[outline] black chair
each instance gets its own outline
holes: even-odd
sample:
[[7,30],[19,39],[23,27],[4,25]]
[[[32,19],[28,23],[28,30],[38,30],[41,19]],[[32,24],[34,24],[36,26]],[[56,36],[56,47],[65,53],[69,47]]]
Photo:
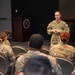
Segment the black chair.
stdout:
[[23,54],[27,52],[27,50],[21,46],[15,45],[17,46],[12,46],[13,51],[15,55],[15,57],[18,57]]
[[49,50],[47,48],[43,48],[42,47],[41,52],[46,54],[49,55]]
[[8,70],[8,66],[7,61],[3,54],[0,53],[0,75],[6,75],[6,74]]
[[[15,62],[16,61],[19,56],[27,52],[29,50],[27,50],[21,46],[17,45],[13,46],[12,47],[12,48],[16,58],[15,58]],[[15,63],[14,61],[14,63],[12,67],[12,71],[11,75],[14,75],[15,71],[15,65],[14,67]]]
[[73,64],[69,61],[63,58],[56,58],[57,61],[62,69],[63,75],[71,75],[71,74],[74,69],[74,68]]

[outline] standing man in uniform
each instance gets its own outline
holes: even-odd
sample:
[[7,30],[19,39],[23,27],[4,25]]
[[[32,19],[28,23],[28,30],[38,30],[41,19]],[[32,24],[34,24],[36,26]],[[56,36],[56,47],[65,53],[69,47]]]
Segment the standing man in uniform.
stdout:
[[56,44],[58,44],[60,40],[59,37],[60,33],[64,31],[68,32],[68,34],[70,30],[68,26],[65,22],[61,20],[61,13],[59,11],[55,11],[54,15],[55,19],[56,20],[54,20],[50,23],[48,24],[47,28],[47,32],[50,36],[52,33],[51,40],[50,47],[51,45],[51,47]]

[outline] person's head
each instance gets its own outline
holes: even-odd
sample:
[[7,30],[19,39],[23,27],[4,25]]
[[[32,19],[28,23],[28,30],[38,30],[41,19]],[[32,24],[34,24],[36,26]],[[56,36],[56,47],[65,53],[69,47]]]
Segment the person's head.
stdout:
[[59,21],[61,17],[61,13],[59,11],[55,11],[54,16],[55,16],[55,20],[58,21]]
[[28,44],[29,42],[29,47],[37,49],[41,49],[44,43],[44,39],[42,35],[38,34],[33,34],[30,38]]
[[52,67],[50,62],[48,58],[44,56],[33,56],[35,57],[31,57],[26,63],[24,69],[24,75],[52,75]]
[[67,43],[68,42],[70,38],[70,34],[67,32],[63,32],[60,34],[60,38],[63,43]]
[[6,40],[7,40],[7,34],[4,32],[0,32],[0,39],[2,39],[2,42]]
[[4,31],[7,35],[7,37],[8,39],[11,35],[11,31],[9,30],[4,30],[3,33]]

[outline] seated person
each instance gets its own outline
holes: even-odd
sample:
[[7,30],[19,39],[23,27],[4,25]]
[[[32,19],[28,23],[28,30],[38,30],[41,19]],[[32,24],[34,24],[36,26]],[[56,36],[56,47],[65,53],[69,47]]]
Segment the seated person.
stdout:
[[26,63],[28,59],[34,56],[38,55],[42,55],[48,57],[50,61],[55,74],[58,75],[62,75],[62,71],[60,67],[55,58],[49,55],[47,55],[43,53],[41,53],[41,50],[44,44],[44,38],[39,34],[33,34],[30,38],[28,42],[29,48],[28,52],[23,55],[20,56],[16,61],[15,68],[16,70],[16,74],[18,74],[22,72],[23,72],[23,68],[25,63]]
[[13,63],[15,62],[15,58],[14,53],[10,45],[5,44],[5,40],[4,42],[5,38],[5,36],[6,36],[4,32],[0,32],[0,53],[4,55],[6,59],[8,67],[9,70],[11,70],[9,68],[12,67]]
[[10,45],[5,44],[5,36],[6,36],[4,32],[0,32],[0,52],[4,54],[8,59],[9,61],[8,60],[9,63],[15,60],[14,52],[13,51]]
[[7,34],[5,32],[1,32],[0,36],[1,35],[3,37],[0,37],[1,38],[4,40],[4,43],[11,46],[11,43],[9,42]]
[[38,55],[39,56],[36,56],[29,58],[24,67],[24,71],[19,74],[20,75],[54,75],[52,72],[52,68],[51,63],[50,63],[48,58],[47,57]]
[[66,32],[62,32],[60,35],[60,43],[50,48],[50,52],[49,52],[51,56],[56,57],[61,57],[66,59],[70,61],[74,64],[75,62],[74,60],[75,56],[74,57],[75,53],[75,48],[73,46],[69,45],[68,46],[69,37],[70,39],[70,34]]

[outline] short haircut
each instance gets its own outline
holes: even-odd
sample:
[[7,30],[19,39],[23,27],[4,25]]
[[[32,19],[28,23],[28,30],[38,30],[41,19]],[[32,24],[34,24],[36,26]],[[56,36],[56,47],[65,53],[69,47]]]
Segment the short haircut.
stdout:
[[29,42],[29,46],[33,48],[40,49],[44,43],[44,39],[42,35],[38,34],[34,34],[30,37]]
[[69,41],[70,37],[70,34],[67,32],[62,32],[60,35],[60,37],[61,41],[65,43]]
[[55,13],[58,12],[61,14],[62,13],[58,10],[56,10]]
[[29,58],[25,65],[24,70],[24,75],[52,75],[53,74],[52,71],[52,67],[48,58],[44,56],[39,56],[41,55],[37,56],[36,56]]

